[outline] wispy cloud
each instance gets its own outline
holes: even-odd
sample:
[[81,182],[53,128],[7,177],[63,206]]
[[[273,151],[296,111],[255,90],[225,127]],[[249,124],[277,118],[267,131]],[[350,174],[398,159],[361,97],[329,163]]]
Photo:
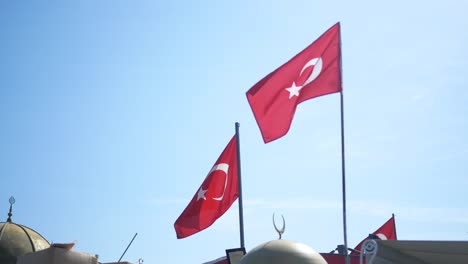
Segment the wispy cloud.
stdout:
[[[418,222],[432,222],[455,223],[468,223],[468,208],[434,207],[423,207],[408,205],[401,205],[369,200],[364,200],[360,201],[347,201],[347,211],[352,214],[357,214],[365,216],[377,216],[386,218],[392,213],[397,214],[400,219]],[[274,209],[297,209],[301,210],[314,209],[334,210],[343,208],[340,200],[320,200],[302,197],[279,200],[269,200],[255,199],[244,203],[250,207]]]
[[[348,213],[364,216],[376,216],[386,218],[392,213],[395,213],[399,219],[407,221],[422,222],[461,223],[468,224],[468,208],[436,207],[422,207],[414,205],[402,205],[372,200],[363,200],[357,201],[347,201],[347,209]],[[308,210],[312,209],[317,210],[341,210],[342,207],[341,200],[321,200],[308,197],[294,197],[286,199],[269,199],[263,198],[247,199],[243,201],[244,206],[244,210],[269,209],[275,209]],[[155,198],[146,200],[147,203],[158,206],[175,205],[186,205],[189,201],[185,199],[164,199]],[[237,206],[228,211],[237,212]]]
[[187,204],[191,201],[187,199],[173,199],[155,198],[145,199],[145,203],[153,205],[168,205],[183,204]]
[[419,101],[429,96],[428,95],[427,93],[421,93],[423,92],[416,94],[415,94],[411,96],[411,100],[414,101]]
[[279,200],[271,200],[261,199],[245,200],[243,204],[253,207],[265,209],[333,209],[340,208],[341,204],[337,201],[330,201],[305,198],[291,198]]
[[399,219],[417,222],[430,222],[453,223],[464,223],[468,224],[468,208],[437,207],[424,207],[408,205],[402,205],[372,201],[366,200],[368,201],[354,201],[349,203],[349,207],[350,211],[358,214],[376,216],[388,217],[389,212],[397,214]]

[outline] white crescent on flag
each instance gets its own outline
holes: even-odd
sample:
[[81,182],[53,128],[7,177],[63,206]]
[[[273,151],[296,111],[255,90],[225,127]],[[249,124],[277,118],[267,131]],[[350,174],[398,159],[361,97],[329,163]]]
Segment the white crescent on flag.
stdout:
[[320,74],[322,69],[323,63],[323,61],[321,57],[317,57],[319,58],[314,58],[308,61],[303,67],[299,75],[300,77],[306,69],[310,67],[315,66],[314,67],[308,78],[306,80],[302,85],[297,86],[295,82],[292,83],[291,87],[286,88],[285,90],[286,90],[290,93],[289,95],[289,99],[290,99],[295,96],[299,96],[301,89],[316,79]]
[[228,179],[229,176],[228,175],[229,164],[223,163],[219,163],[221,164],[214,165],[213,167],[208,174],[209,175],[213,172],[217,170],[221,170],[221,171],[225,172],[226,176],[224,186],[223,192],[221,196],[219,197],[214,197],[211,199],[219,201],[223,199],[226,188],[227,187]]
[[381,234],[383,233],[379,233],[375,235],[377,236],[377,237],[382,240],[388,240],[386,236],[387,235]]
[[300,76],[304,71],[304,70],[311,66],[314,66],[314,69],[313,69],[311,74],[302,86],[305,86],[316,79],[319,75],[321,73],[323,62],[320,56],[319,58],[315,58],[311,60],[306,63],[301,71]]

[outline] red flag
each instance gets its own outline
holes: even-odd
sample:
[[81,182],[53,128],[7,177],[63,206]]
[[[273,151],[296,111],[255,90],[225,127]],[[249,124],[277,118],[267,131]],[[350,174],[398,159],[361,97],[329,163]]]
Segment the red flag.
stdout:
[[228,260],[226,256],[219,258],[215,260],[203,263],[204,264],[228,264]]
[[[320,253],[323,258],[325,259],[328,264],[346,264],[346,256],[344,255],[328,253]],[[359,264],[360,262],[360,257],[358,256],[350,256],[350,264]],[[364,262],[365,264],[365,260],[364,258]]]
[[237,160],[236,137],[234,136],[230,141],[212,168],[188,205],[176,221],[174,225],[178,239],[184,238],[203,230],[210,226],[220,217],[226,212],[238,196],[238,175]]
[[[397,239],[395,222],[394,216],[391,217],[391,218],[378,229],[374,232],[373,232],[371,236],[375,236],[377,239],[386,240],[395,240]],[[361,251],[362,244],[365,243],[363,242],[369,238],[366,238],[360,242],[354,249],[358,251]],[[359,253],[356,252],[352,252],[351,255],[355,255]]]
[[265,77],[247,91],[246,95],[262,134],[264,142],[267,143],[285,135],[289,130],[297,105],[309,99],[328,94],[339,92],[342,90],[341,79],[341,73],[340,24],[336,23],[314,42],[286,63]]

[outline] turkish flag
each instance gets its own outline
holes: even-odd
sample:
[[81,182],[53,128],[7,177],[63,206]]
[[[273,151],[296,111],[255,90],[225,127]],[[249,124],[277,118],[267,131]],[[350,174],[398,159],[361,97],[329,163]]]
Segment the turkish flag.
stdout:
[[309,99],[324,95],[342,91],[341,76],[341,57],[340,24],[336,23],[314,42],[286,63],[274,71],[269,74],[247,91],[246,95],[262,134],[265,144],[283,136],[287,133],[290,127],[297,105]]
[[176,221],[174,225],[178,239],[192,235],[209,227],[220,217],[227,211],[238,196],[238,171],[237,158],[236,137],[234,136],[230,141],[212,168],[188,205]]
[[[328,253],[320,253],[323,258],[325,259],[328,264],[346,264],[346,256],[344,255]],[[359,264],[360,262],[360,257],[358,256],[350,256],[350,264]],[[365,264],[365,260],[364,258],[364,262]]]
[[215,260],[203,263],[204,264],[229,264],[228,261],[227,257],[225,256],[220,258],[219,258]]
[[[361,241],[354,249],[360,252],[361,251],[362,244],[363,244],[365,240],[369,239],[369,237],[375,237],[376,239],[387,240],[395,240],[397,239],[395,222],[394,216],[393,215],[390,219],[368,237]],[[352,252],[351,255],[356,255],[359,253],[355,252]]]

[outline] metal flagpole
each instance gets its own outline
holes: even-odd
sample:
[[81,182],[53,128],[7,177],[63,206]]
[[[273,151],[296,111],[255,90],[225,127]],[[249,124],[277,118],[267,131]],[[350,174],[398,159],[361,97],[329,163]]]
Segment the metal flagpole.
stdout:
[[244,233],[243,212],[243,208],[242,191],[241,170],[240,148],[239,131],[240,124],[237,121],[235,124],[236,142],[237,160],[238,182],[238,197],[239,213],[239,217],[240,239],[240,246],[241,248],[245,248],[244,237]]
[[343,217],[343,221],[344,243],[346,263],[346,264],[350,264],[350,258],[348,253],[347,232],[346,210],[346,191],[345,170],[345,156],[344,135],[344,121],[343,100],[343,94],[344,93],[340,92],[341,117],[341,140],[342,162],[342,195]]
[[[344,124],[343,89],[341,86],[340,97],[340,101],[341,123],[341,152],[342,160],[342,196],[343,218],[343,225],[345,256],[345,263],[350,264],[350,258],[348,253],[347,232],[346,208],[346,193],[345,160]],[[343,77],[342,62],[341,49],[342,51],[341,32],[341,28],[339,34],[340,56],[340,65],[341,81],[341,85],[343,85],[342,81]]]

